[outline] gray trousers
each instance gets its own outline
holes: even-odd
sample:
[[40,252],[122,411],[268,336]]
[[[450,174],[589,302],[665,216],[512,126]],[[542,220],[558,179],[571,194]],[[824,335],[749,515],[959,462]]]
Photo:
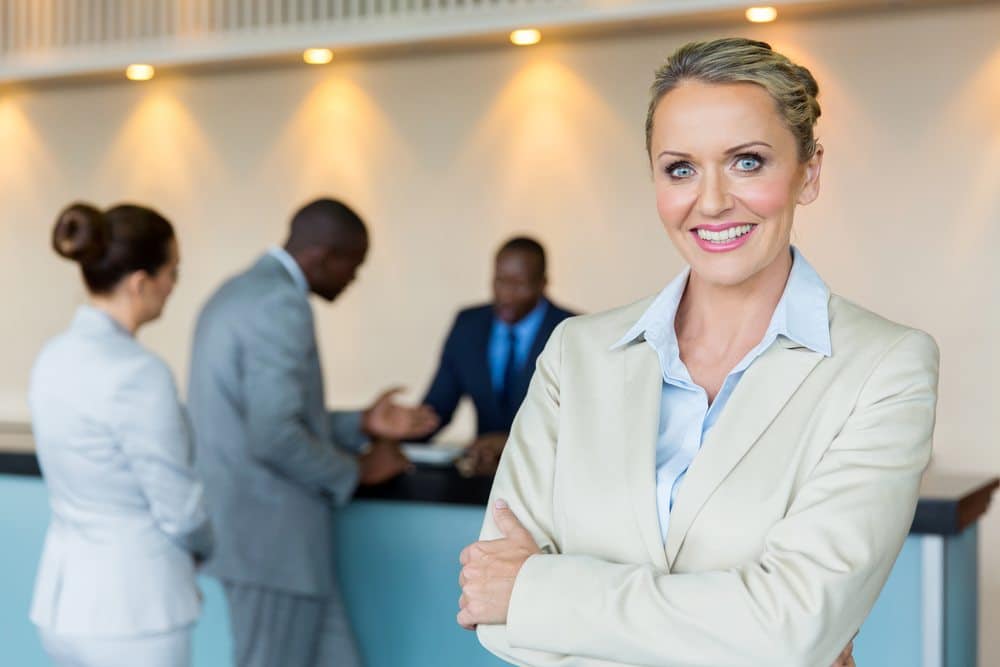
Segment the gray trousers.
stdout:
[[223,585],[228,603],[234,653],[234,667],[361,667],[362,662],[338,592],[323,598],[297,595],[277,590],[223,581]]

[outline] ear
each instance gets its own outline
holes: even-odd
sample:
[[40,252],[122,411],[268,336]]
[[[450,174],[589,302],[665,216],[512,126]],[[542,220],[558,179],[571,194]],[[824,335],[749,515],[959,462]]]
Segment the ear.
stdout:
[[818,197],[820,189],[820,179],[824,150],[822,145],[817,144],[815,153],[805,164],[805,172],[804,181],[797,200],[797,204],[806,205],[811,203]]
[[307,275],[312,271],[313,267],[324,262],[327,254],[327,250],[318,246],[309,246],[297,251],[293,257]]
[[124,277],[123,286],[130,297],[137,298],[141,298],[147,287],[147,283],[150,277],[142,270],[133,272]]

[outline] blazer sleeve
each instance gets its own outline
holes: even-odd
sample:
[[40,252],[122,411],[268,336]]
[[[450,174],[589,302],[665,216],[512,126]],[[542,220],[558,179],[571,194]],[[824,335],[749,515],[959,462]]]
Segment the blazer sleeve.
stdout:
[[[506,626],[493,626],[480,633],[486,644],[502,642],[508,659],[523,665],[553,665],[550,655],[600,659],[660,667],[702,665],[814,667],[830,664],[858,628],[876,600],[907,534],[917,501],[920,477],[929,460],[936,402],[938,351],[930,336],[909,330],[888,347],[861,389],[853,411],[792,502],[786,514],[766,535],[760,558],[731,570],[681,574],[662,573],[649,565],[611,563],[583,555],[545,555],[529,557],[516,580]],[[518,431],[494,493],[505,496],[538,539],[551,527],[551,507],[544,484],[551,479],[551,434],[533,419]],[[531,412],[552,415],[551,388],[534,387],[529,396]],[[488,512],[483,536],[499,535]],[[525,455],[528,437],[533,438],[531,456],[541,458],[541,468]]]
[[334,443],[339,447],[356,454],[360,453],[369,441],[362,429],[362,412],[355,410],[328,411],[328,422],[331,436]]
[[422,402],[432,407],[440,419],[437,429],[421,440],[428,440],[448,425],[452,419],[464,392],[459,371],[459,361],[457,357],[457,351],[461,336],[462,317],[460,313],[450,330],[442,351],[438,367],[433,380]]
[[178,398],[175,382],[169,369],[157,357],[149,356],[136,361],[116,390],[112,422],[116,437],[147,502],[158,528],[183,548],[203,558],[211,554],[213,543],[211,525],[204,505],[203,488],[195,473],[192,463],[193,451],[190,426]]
[[347,503],[357,485],[359,473],[356,457],[325,440],[308,426],[307,392],[310,373],[309,364],[314,363],[311,347],[315,344],[311,314],[307,306],[287,298],[274,298],[257,310],[261,314],[253,320],[244,332],[246,346],[243,391],[245,397],[248,445],[252,457],[261,464],[310,491],[329,494],[337,504]]

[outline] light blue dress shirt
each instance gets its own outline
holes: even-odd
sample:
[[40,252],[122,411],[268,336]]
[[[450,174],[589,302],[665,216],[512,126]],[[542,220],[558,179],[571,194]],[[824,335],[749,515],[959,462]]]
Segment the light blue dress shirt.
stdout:
[[509,324],[494,316],[488,346],[488,356],[492,386],[495,392],[499,394],[503,388],[505,367],[510,347],[510,332],[513,328],[515,340],[515,361],[519,370],[523,368],[549,307],[549,302],[543,297],[536,306],[518,322]]
[[661,537],[665,544],[671,510],[684,477],[709,431],[715,424],[746,369],[781,336],[826,356],[831,354],[828,305],[830,290],[799,251],[793,247],[793,264],[785,289],[762,339],[729,373],[711,406],[704,389],[694,383],[680,356],[675,327],[675,317],[691,268],[684,269],[657,297],[632,328],[612,348],[620,347],[642,336],[657,353],[662,371],[663,381],[656,451],[656,497]]
[[307,280],[303,271],[295,259],[284,249],[277,246],[273,246],[267,252],[280,262],[292,277],[295,283],[304,293],[308,295],[310,290]]

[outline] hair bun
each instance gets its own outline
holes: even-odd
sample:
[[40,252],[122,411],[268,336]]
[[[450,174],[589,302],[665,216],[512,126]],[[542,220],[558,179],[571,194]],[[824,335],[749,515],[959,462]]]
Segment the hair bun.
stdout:
[[108,247],[109,235],[108,223],[103,213],[94,206],[83,203],[76,203],[63,210],[58,217],[53,231],[52,246],[59,255],[85,265],[101,258]]

